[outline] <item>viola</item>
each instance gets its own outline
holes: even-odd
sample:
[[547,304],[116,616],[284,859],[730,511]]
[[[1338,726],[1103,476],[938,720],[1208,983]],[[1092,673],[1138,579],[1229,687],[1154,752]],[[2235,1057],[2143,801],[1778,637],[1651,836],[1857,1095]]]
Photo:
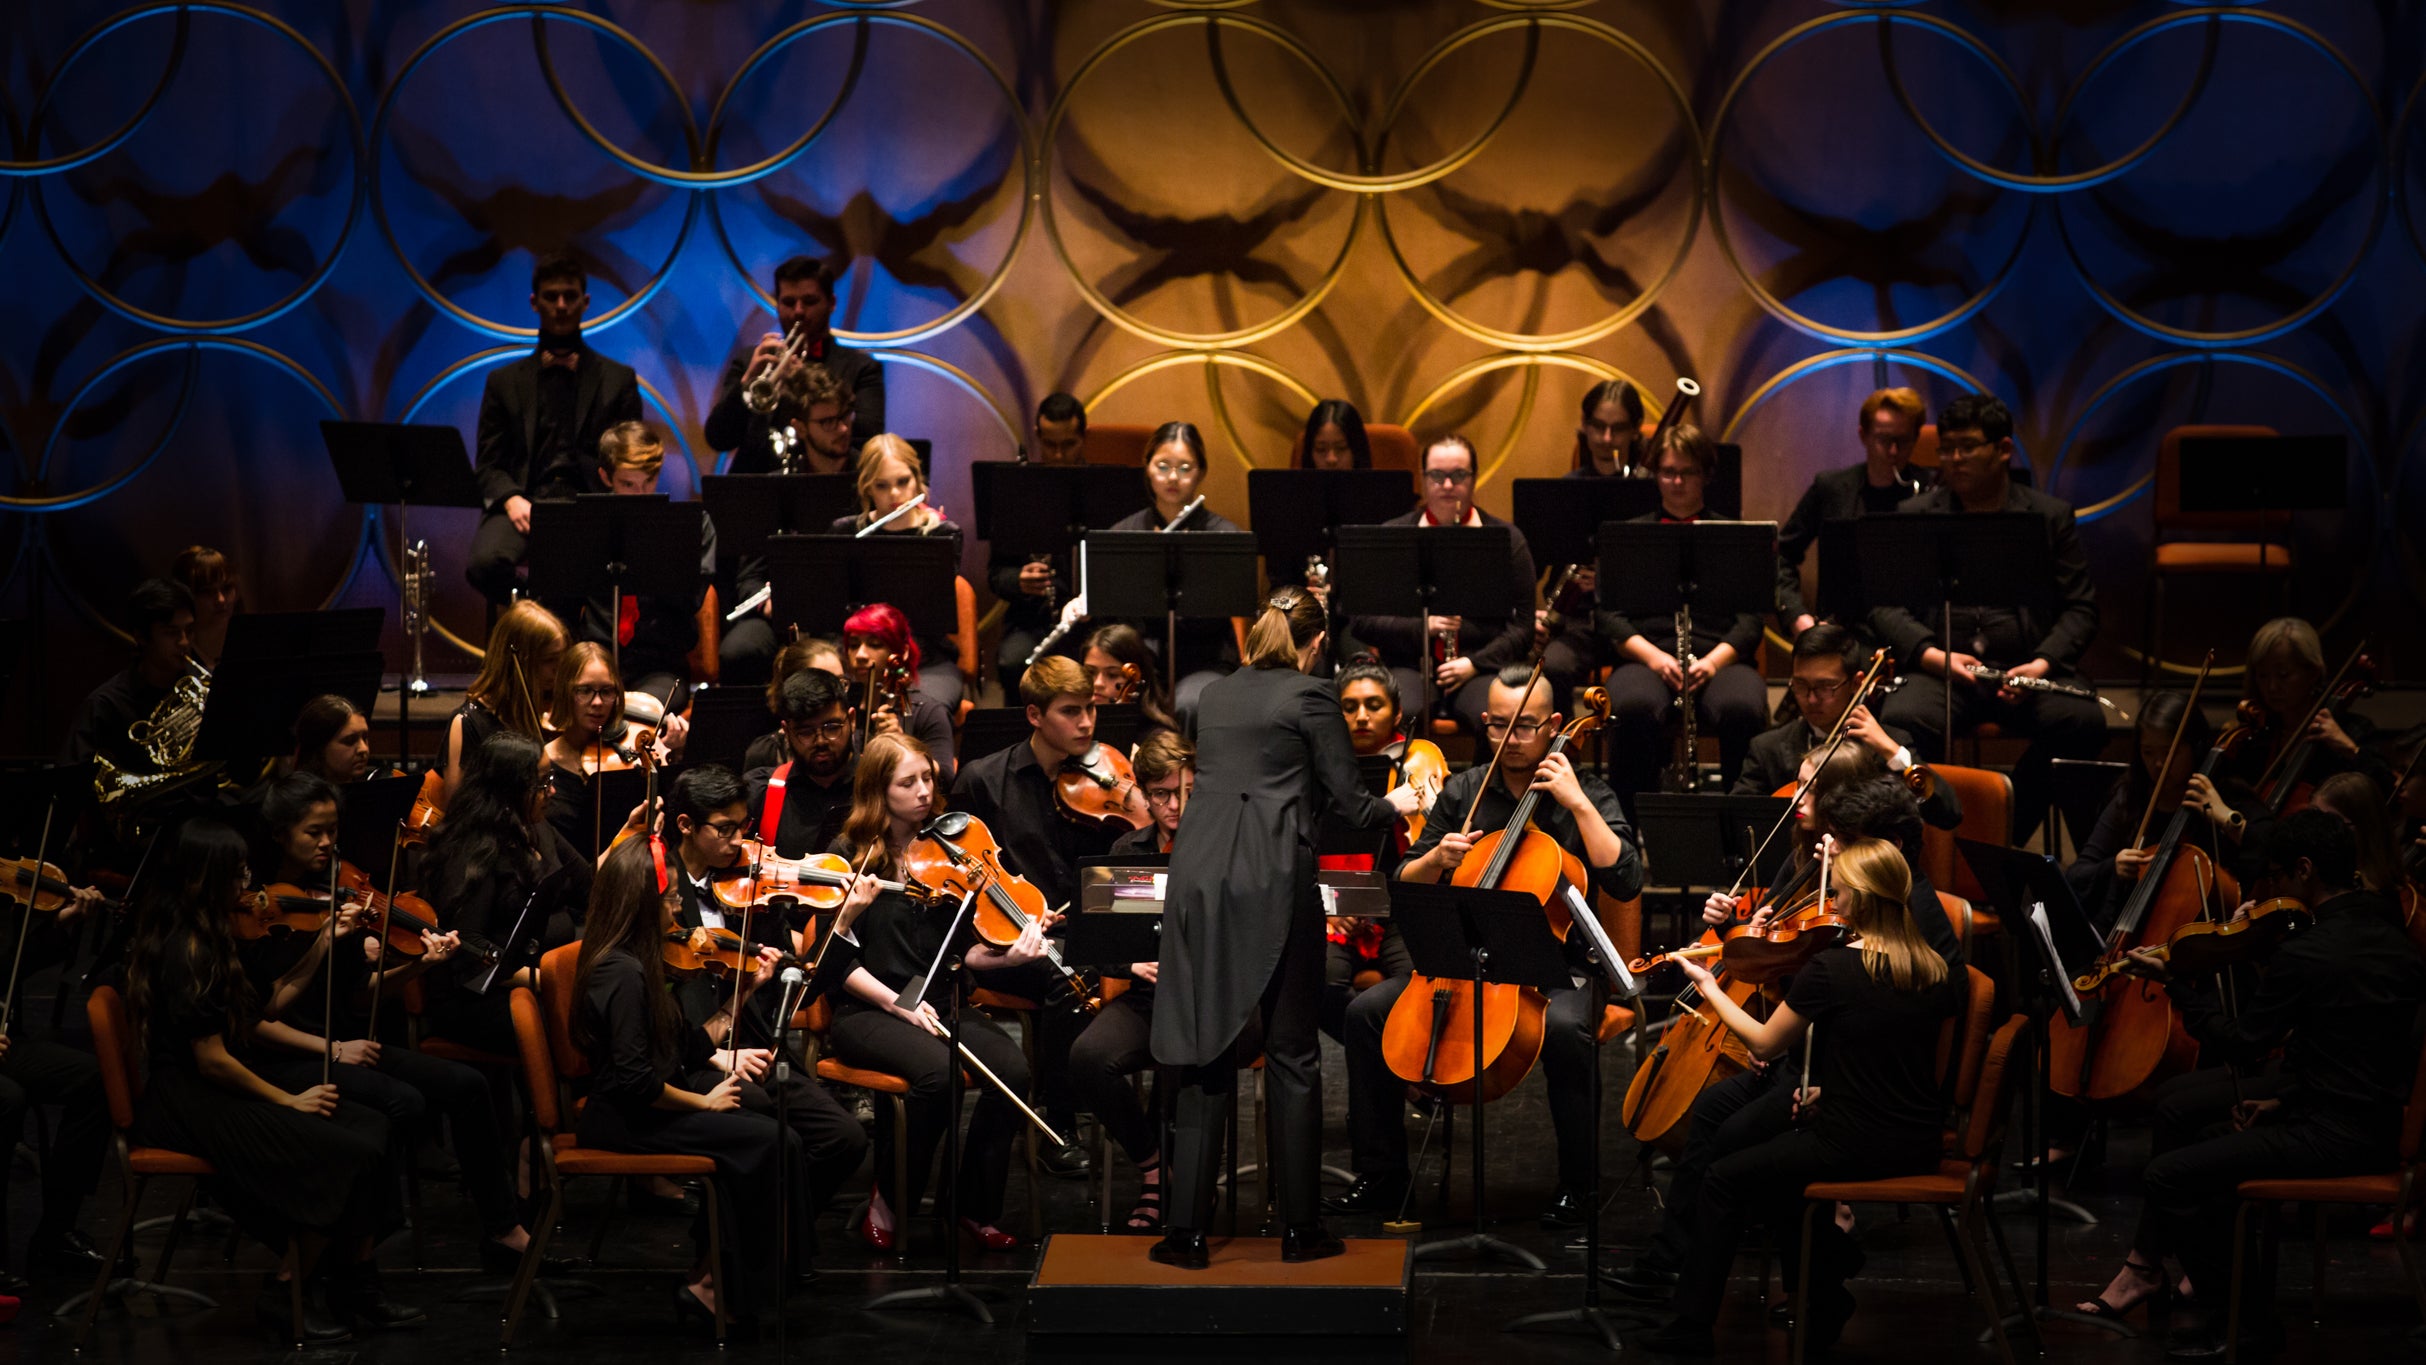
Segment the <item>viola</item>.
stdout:
[[[1461,1088],[1470,1095],[1478,1071],[1485,1102],[1505,1094],[1527,1076],[1540,1056],[1547,997],[1530,986],[1485,982],[1480,1003],[1482,1055],[1475,1055],[1476,1005],[1473,981],[1413,975],[1384,1023],[1383,1058],[1399,1078],[1450,1098]],[[1505,825],[1474,842],[1451,877],[1455,886],[1526,891],[1541,902],[1552,932],[1563,941],[1573,929],[1573,912],[1589,882],[1582,860],[1531,824],[1540,793],[1529,790],[1519,800]],[[1579,714],[1549,745],[1553,755],[1606,721],[1606,691],[1592,688],[1577,691]]]
[[[950,812],[935,818],[906,851],[903,859],[905,878],[926,885],[935,896],[974,897],[969,918],[979,938],[997,949],[1011,947],[1028,927],[1041,924],[1050,910],[1040,889],[1003,866],[1000,847],[985,823],[963,812]],[[1091,1014],[1101,1008],[1101,984],[1093,975],[1070,968],[1055,945],[1047,941],[1044,958],[1060,978],[1055,1001],[1065,1000]]]
[[1053,791],[1056,807],[1065,818],[1083,826],[1122,831],[1140,829],[1150,822],[1129,760],[1112,747],[1098,742],[1084,758],[1066,759],[1055,774]]
[[896,659],[870,669],[864,683],[863,703],[860,714],[872,735],[874,718],[879,711],[890,711],[905,727],[912,708],[913,679],[905,661]]
[[1447,761],[1441,750],[1430,740],[1418,738],[1406,741],[1399,760],[1394,764],[1386,791],[1404,785],[1414,788],[1420,797],[1419,810],[1404,819],[1403,828],[1408,845],[1421,838],[1429,811],[1449,774]]
[[[30,911],[57,912],[70,902],[75,888],[67,881],[61,867],[46,861],[37,866],[29,856],[14,859],[0,860],[0,899],[16,900],[26,905]],[[102,901],[102,908],[116,910],[124,908],[120,901]]]
[[[734,909],[762,907],[773,901],[787,898],[822,911],[840,907],[856,874],[845,859],[827,852],[798,859],[786,858],[754,840],[737,840],[742,860],[735,866],[710,872],[713,895],[722,904]],[[936,898],[934,892],[914,878],[897,881],[877,879],[879,891],[898,893],[924,905]]]
[[[2295,898],[2280,897],[2258,902],[2226,922],[2198,920],[2180,927],[2161,944],[2142,950],[2144,955],[2163,961],[2174,976],[2191,977],[2210,975],[2269,956],[2284,942],[2313,923],[2312,909]],[[2112,976],[2132,970],[2133,958],[2119,961],[2102,960],[2073,980],[2075,992],[2084,995],[2101,989]]]

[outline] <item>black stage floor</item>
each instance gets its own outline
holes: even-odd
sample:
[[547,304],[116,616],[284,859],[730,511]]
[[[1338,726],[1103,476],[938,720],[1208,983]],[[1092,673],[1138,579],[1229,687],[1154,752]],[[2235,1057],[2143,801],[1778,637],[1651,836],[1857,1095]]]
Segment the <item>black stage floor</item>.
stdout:
[[[1533,1218],[1549,1193],[1551,1142],[1540,1075],[1489,1110],[1497,1232],[1550,1262],[1544,1276],[1467,1266],[1419,1267],[1405,1341],[1028,1338],[1018,1304],[1034,1252],[974,1259],[969,1280],[1001,1293],[998,1327],[931,1312],[867,1313],[860,1305],[871,1293],[938,1280],[941,1256],[929,1220],[905,1269],[845,1239],[841,1206],[821,1220],[820,1281],[789,1300],[789,1353],[802,1360],[880,1363],[1160,1358],[1338,1361],[1344,1359],[1583,1361],[1605,1356],[1583,1338],[1502,1335],[1506,1319],[1578,1301],[1581,1259]],[[1887,1362],[1993,1361],[1979,1308],[1965,1297],[1944,1239],[1926,1212],[1904,1221],[1888,1206],[1860,1210],[1869,1269],[1854,1286],[1861,1305],[1837,1358]],[[619,1216],[603,1268],[587,1275],[604,1293],[566,1301],[563,1322],[527,1317],[518,1354],[604,1365],[710,1355],[709,1342],[674,1325],[667,1298],[690,1253],[682,1218]],[[129,1310],[105,1313],[85,1354],[94,1362],[255,1361],[287,1355],[253,1326],[251,1309],[269,1255],[247,1242],[226,1263],[223,1238],[187,1238],[171,1281],[218,1297],[216,1311],[137,1300]],[[391,1295],[430,1308],[428,1326],[313,1354],[312,1361],[413,1362],[493,1356],[500,1311],[492,1303],[448,1301],[473,1275],[472,1215],[453,1183],[427,1178],[419,1201],[424,1271],[414,1272],[409,1239],[398,1235],[381,1255]],[[2291,1339],[2284,1360],[2426,1360],[2392,1247],[2367,1241],[2359,1218],[2336,1219],[2327,1263],[2329,1327],[2308,1324],[2306,1237],[2287,1246],[2281,1291]],[[2094,1291],[2121,1261],[2143,1139],[2131,1132],[2115,1140],[2112,1169],[2070,1192],[2103,1220],[2092,1228],[2059,1221],[2052,1226],[2052,1295],[2059,1304]],[[1631,1256],[1654,1221],[1655,1205],[1638,1174],[1636,1146],[1611,1126],[1605,1234],[1613,1257]],[[1747,1249],[1719,1333],[1721,1361],[1784,1361],[1787,1335],[1765,1325],[1756,1290],[1760,1257]],[[65,1361],[70,1335],[48,1312],[74,1285],[42,1284],[0,1338],[0,1361]],[[2048,1328],[2050,1356],[2094,1364],[2162,1361],[2162,1330],[2134,1341],[2063,1324]],[[1047,1178],[1043,1189],[1047,1229],[1094,1232],[1093,1184]],[[576,1186],[556,1250],[586,1253],[605,1189]],[[1326,1041],[1329,1160],[1347,1163],[1339,1051]],[[12,1233],[21,1240],[39,1196],[22,1153],[11,1171]],[[2026,1283],[2032,1275],[2032,1220],[2018,1212],[2005,1219]],[[86,1227],[104,1228],[120,1197],[113,1173],[87,1209]],[[772,1331],[729,1349],[731,1358],[775,1361],[782,1353]],[[1455,1217],[1440,1218],[1429,1182],[1418,1196],[1418,1213],[1436,1233],[1462,1231]],[[1607,1083],[1612,1117],[1631,1061],[1611,1047]],[[1022,1230],[1028,1178],[1014,1162],[1009,1225]],[[165,1182],[147,1197],[145,1216],[168,1213],[174,1196]],[[1340,1231],[1376,1235],[1375,1219],[1334,1220]],[[1453,1208],[1465,1210],[1462,1133]],[[161,1241],[157,1231],[140,1238],[147,1271]],[[1135,1190],[1125,1162],[1114,1186],[1122,1202]],[[39,998],[27,1012],[39,1032],[50,1002]],[[1438,1141],[1425,1162],[1428,1176],[1439,1171]],[[1249,1204],[1261,1196],[1248,1176]]]

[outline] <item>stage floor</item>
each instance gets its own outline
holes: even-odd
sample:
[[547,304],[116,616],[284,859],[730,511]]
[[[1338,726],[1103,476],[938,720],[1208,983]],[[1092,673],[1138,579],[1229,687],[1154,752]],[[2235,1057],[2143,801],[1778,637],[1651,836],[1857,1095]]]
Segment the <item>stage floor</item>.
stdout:
[[[1579,1301],[1581,1258],[1533,1216],[1549,1194],[1552,1165],[1543,1084],[1538,1074],[1490,1111],[1498,1233],[1544,1257],[1550,1270],[1538,1276],[1493,1266],[1426,1262],[1417,1265],[1403,1338],[1029,1337],[1022,1301],[1036,1253],[972,1258],[968,1281],[995,1294],[998,1327],[932,1311],[866,1313],[866,1297],[940,1278],[940,1249],[927,1220],[906,1265],[873,1255],[844,1237],[848,1197],[820,1221],[819,1282],[789,1300],[789,1352],[798,1359],[892,1365],[931,1361],[1254,1359],[1263,1365],[1365,1358],[1471,1365],[1478,1357],[1550,1362],[1607,1359],[1582,1337],[1503,1335],[1504,1321]],[[618,1216],[605,1267],[587,1274],[605,1293],[565,1302],[565,1320],[551,1324],[533,1307],[523,1326],[517,1354],[593,1365],[650,1365],[711,1355],[707,1341],[675,1327],[666,1301],[689,1252],[684,1218]],[[1973,1343],[1984,1320],[1964,1294],[1942,1235],[1926,1212],[1902,1220],[1892,1207],[1863,1207],[1860,1230],[1869,1268],[1853,1287],[1861,1304],[1838,1358],[1869,1362],[1994,1362],[1992,1349]],[[313,1354],[310,1361],[410,1362],[494,1358],[499,1309],[491,1302],[448,1302],[473,1279],[472,1213],[449,1176],[428,1174],[421,1183],[423,1271],[416,1274],[409,1238],[392,1239],[381,1257],[390,1294],[431,1310],[428,1326]],[[102,1317],[85,1357],[96,1362],[233,1362],[284,1358],[252,1324],[252,1303],[271,1257],[247,1241],[224,1263],[224,1238],[187,1238],[171,1281],[218,1297],[213,1312],[143,1303]],[[2281,1289],[2291,1360],[2393,1361],[2426,1358],[2391,1246],[2367,1242],[2356,1218],[2337,1217],[2329,1246],[2330,1328],[2307,1323],[2308,1258],[2301,1233],[2286,1248]],[[2113,1168],[2071,1192],[2103,1222],[2052,1225],[2051,1296],[2060,1304],[2095,1291],[2121,1262],[2145,1140],[2133,1133],[2116,1142]],[[1640,1180],[1636,1145],[1616,1135],[1607,1144],[1610,1189],[1603,1226],[1612,1259],[1632,1257],[1656,1221],[1656,1204]],[[1787,1336],[1764,1323],[1756,1281],[1762,1259],[1747,1248],[1718,1333],[1721,1361],[1784,1361]],[[69,1334],[48,1310],[84,1284],[43,1283],[0,1337],[0,1362],[67,1361]],[[2074,1325],[2048,1329],[2051,1357],[2097,1365],[2162,1361],[2163,1334],[2124,1341]],[[1048,1229],[1095,1233],[1094,1183],[1046,1179],[1041,1190]],[[17,1265],[39,1200],[32,1165],[21,1152],[11,1168],[11,1265]],[[606,1187],[577,1185],[554,1251],[586,1254]],[[1326,1042],[1328,1160],[1347,1164],[1339,1052]],[[1429,1237],[1464,1231],[1463,1132],[1450,1217],[1439,1217],[1430,1178],[1416,1200]],[[2026,1283],[2032,1275],[2032,1221],[2016,1213],[2005,1220]],[[1028,1185],[1024,1164],[1014,1161],[1007,1225],[1024,1232]],[[783,1357],[771,1325],[759,1342],[735,1344],[727,1358],[773,1361]],[[104,1229],[120,1195],[107,1174],[83,1225]],[[51,1009],[43,978],[19,1030],[42,1033]],[[1612,1047],[1607,1087],[1613,1112],[1630,1063]],[[1333,1220],[1350,1236],[1381,1236],[1377,1218]],[[174,1195],[164,1183],[146,1200],[146,1216],[169,1213]],[[1135,1178],[1121,1162],[1115,1207],[1125,1213]],[[157,1231],[139,1238],[147,1272],[161,1241]],[[1441,1162],[1436,1138],[1425,1171],[1435,1178]],[[1260,1220],[1250,1211],[1240,1232],[1253,1235]],[[1250,1175],[1246,1203],[1261,1202]]]

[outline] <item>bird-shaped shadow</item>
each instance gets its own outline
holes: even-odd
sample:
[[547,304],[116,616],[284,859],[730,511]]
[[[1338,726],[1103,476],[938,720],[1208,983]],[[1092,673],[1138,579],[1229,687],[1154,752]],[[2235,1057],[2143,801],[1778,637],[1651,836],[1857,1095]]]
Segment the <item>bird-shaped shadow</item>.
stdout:
[[[1773,296],[1789,303],[1822,283],[1851,282],[1868,287],[1874,302],[1874,330],[1894,330],[1927,319],[1903,317],[1896,291],[1959,291],[1966,298],[1986,283],[1949,256],[1955,245],[1978,237],[1982,225],[2008,197],[2003,190],[1967,179],[1947,191],[1927,213],[1881,224],[1844,215],[1821,213],[1766,193],[1746,193],[1750,177],[1735,175],[1718,211],[1731,211],[1731,220],[1746,220],[1771,240],[1790,246],[1782,257],[1763,266],[1743,261]],[[1738,230],[1733,237],[1740,260],[1746,235]]]
[[[764,196],[767,212],[820,247],[814,254],[832,260],[872,263],[883,268],[904,289],[956,304],[980,287],[995,266],[991,262],[967,263],[953,248],[978,236],[995,221],[985,210],[1006,192],[1000,175],[980,176],[972,165],[950,188],[912,216],[898,216],[866,188],[855,192],[837,212],[827,213],[803,196],[771,193]],[[850,290],[851,305],[841,325],[857,331],[868,291]]]
[[480,179],[468,173],[444,142],[418,130],[398,126],[391,135],[397,161],[418,187],[445,203],[478,242],[444,257],[425,277],[443,294],[448,284],[485,277],[517,250],[542,257],[564,250],[572,241],[582,241],[582,258],[592,271],[627,296],[645,282],[650,270],[623,252],[605,232],[638,220],[657,207],[651,182],[633,176],[592,194],[580,196],[547,193],[510,180],[480,192],[463,187]]

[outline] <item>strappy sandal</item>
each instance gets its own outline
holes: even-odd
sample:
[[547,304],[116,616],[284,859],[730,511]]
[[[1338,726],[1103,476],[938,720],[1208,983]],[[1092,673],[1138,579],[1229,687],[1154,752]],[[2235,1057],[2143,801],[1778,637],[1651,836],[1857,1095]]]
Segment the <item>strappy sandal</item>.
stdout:
[[2156,1304],[2168,1298],[2172,1292],[2172,1286],[2165,1282],[2162,1268],[2127,1258],[2123,1264],[2137,1280],[2148,1287],[2148,1293],[2128,1306],[2119,1308],[2107,1302],[2102,1293],[2075,1304],[2074,1311],[2088,1317],[2106,1320],[2123,1320],[2142,1307]]
[[[1142,1184],[1135,1206],[1126,1219],[1125,1228],[1128,1233],[1138,1235],[1156,1235],[1163,1231],[1163,1183],[1158,1179],[1154,1182]],[[1159,1173],[1160,1167],[1158,1162],[1156,1166],[1144,1169]]]

